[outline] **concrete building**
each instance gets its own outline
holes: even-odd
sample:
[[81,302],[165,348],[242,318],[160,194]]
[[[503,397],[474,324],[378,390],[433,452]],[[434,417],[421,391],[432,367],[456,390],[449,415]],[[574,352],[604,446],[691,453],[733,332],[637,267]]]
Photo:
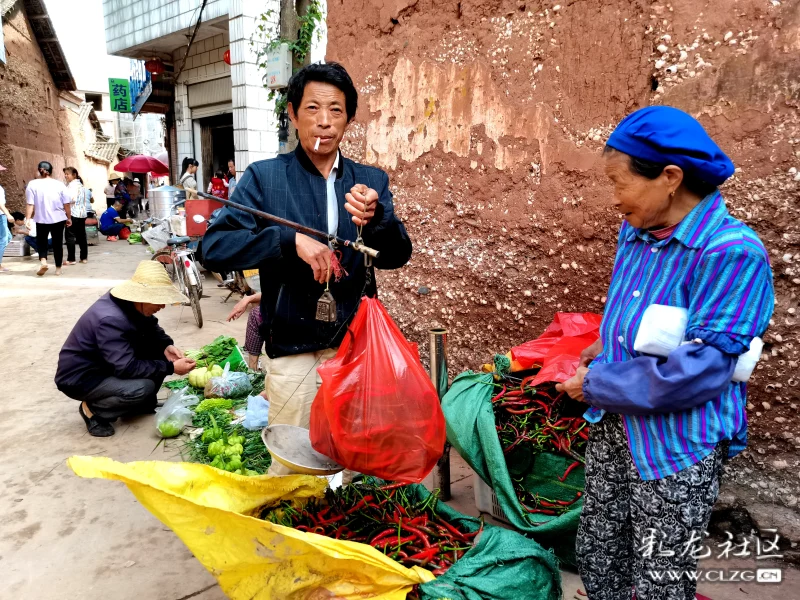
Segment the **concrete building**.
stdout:
[[[173,177],[178,178],[183,157],[195,157],[200,163],[199,184],[206,187],[215,169],[226,168],[227,160],[235,156],[237,169],[242,172],[251,162],[272,157],[278,154],[277,120],[274,115],[274,103],[268,99],[269,92],[264,88],[250,41],[263,15],[277,25],[281,0],[103,0],[107,50],[109,54],[145,60],[159,58],[165,63],[167,71],[153,80],[161,86],[162,95],[148,101],[142,112],[163,112],[166,116],[166,125]],[[223,60],[226,50],[230,50],[230,65]]]
[[43,2],[39,0],[0,0],[5,61],[0,62],[0,161],[8,170],[0,172],[0,184],[4,188],[10,210],[21,210],[24,206],[24,193],[27,182],[36,177],[38,161],[47,160],[54,165],[54,176],[60,177],[64,166],[76,166],[89,187],[102,189],[106,180],[109,164],[116,159],[118,146],[106,137],[92,105],[76,94],[76,85]]

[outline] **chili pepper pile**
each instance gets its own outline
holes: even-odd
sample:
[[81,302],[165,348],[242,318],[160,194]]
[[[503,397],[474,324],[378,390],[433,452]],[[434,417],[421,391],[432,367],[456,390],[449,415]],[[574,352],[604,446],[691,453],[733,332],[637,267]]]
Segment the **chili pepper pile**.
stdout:
[[[559,480],[563,482],[572,471],[583,466],[589,424],[581,417],[561,416],[569,399],[566,394],[556,392],[554,382],[531,386],[534,374],[515,383],[508,379],[496,385],[502,389],[491,399],[499,439],[507,460],[516,453],[524,451],[534,455],[549,451],[574,459]],[[511,477],[515,490],[524,510],[528,513],[556,516],[568,511],[582,496],[581,491],[569,500],[550,499],[527,491],[522,487],[523,479]]]
[[482,531],[483,526],[476,532],[462,531],[437,514],[438,490],[429,495],[424,501],[418,502],[412,499],[406,484],[394,484],[378,486],[363,482],[340,487],[335,491],[327,490],[325,499],[311,502],[299,509],[288,503],[283,503],[277,508],[268,509],[261,515],[263,519],[302,531],[320,534],[337,539],[366,543],[407,567],[418,566],[431,570],[435,576],[442,575],[471,548],[477,535]]

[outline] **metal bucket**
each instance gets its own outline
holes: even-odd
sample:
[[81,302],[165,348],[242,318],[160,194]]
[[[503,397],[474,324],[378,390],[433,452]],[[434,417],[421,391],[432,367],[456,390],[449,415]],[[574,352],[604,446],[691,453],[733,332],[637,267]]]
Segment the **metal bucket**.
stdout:
[[186,198],[186,193],[183,189],[172,186],[163,186],[149,191],[149,200],[151,216],[157,219],[167,219],[175,213],[174,204]]

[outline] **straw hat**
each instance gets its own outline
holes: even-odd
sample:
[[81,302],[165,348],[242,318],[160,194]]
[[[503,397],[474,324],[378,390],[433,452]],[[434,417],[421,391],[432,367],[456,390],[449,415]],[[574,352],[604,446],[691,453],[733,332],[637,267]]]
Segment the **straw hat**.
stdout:
[[108,177],[108,181],[110,182],[114,180],[122,180],[123,176],[119,173],[115,171],[113,171],[109,173]]
[[155,304],[180,304],[190,301],[173,286],[172,282],[166,270],[162,264],[151,260],[141,261],[131,279],[111,289],[111,295],[119,299],[128,301]]

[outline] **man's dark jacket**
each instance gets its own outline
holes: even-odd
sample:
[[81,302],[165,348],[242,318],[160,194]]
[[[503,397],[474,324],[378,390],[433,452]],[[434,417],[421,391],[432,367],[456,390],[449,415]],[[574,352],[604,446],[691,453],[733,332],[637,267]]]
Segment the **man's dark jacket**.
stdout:
[[146,317],[134,308],[133,303],[115,298],[107,292],[81,316],[61,349],[55,381],[58,389],[71,398],[80,400],[92,389],[104,380],[112,376],[122,379],[149,379],[158,381],[173,373],[173,364],[166,359],[163,351],[174,342],[158,324],[158,320],[154,316]]
[[[374,275],[367,286],[367,272],[362,255],[349,248],[341,248],[341,262],[347,274],[338,282],[331,280],[331,292],[337,303],[338,323],[328,324],[316,320],[316,305],[325,288],[314,280],[312,268],[296,255],[295,230],[274,224],[238,210],[225,207],[209,228],[203,239],[204,265],[217,272],[259,268],[262,289],[261,312],[263,322],[261,328],[268,356],[273,358],[335,347],[341,342],[364,294],[375,295]],[[328,232],[326,181],[299,144],[295,152],[251,164],[238,183],[231,200],[324,232]],[[380,251],[380,256],[373,264],[378,269],[393,269],[403,267],[411,257],[412,245],[404,226],[395,216],[388,178],[384,171],[341,157],[335,185],[339,211],[338,237],[355,241],[359,232],[345,208],[345,196],[355,184],[364,184],[378,192],[379,201],[374,218],[364,227],[362,236],[365,244]]]

